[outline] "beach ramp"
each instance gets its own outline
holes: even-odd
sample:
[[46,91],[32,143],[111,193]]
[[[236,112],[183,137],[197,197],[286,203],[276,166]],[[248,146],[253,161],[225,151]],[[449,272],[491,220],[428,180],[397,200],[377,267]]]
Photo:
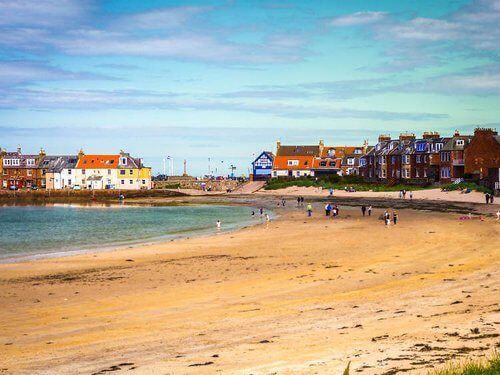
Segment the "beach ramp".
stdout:
[[266,182],[264,181],[250,181],[241,185],[230,193],[231,194],[251,194],[261,189],[262,189]]

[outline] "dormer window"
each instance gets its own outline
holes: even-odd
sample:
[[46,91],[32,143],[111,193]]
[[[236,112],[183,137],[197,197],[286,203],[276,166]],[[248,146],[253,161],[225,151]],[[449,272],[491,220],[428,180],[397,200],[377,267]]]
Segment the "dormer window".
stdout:
[[464,140],[460,139],[456,141],[456,145],[459,146],[464,146]]
[[416,146],[416,151],[422,151],[420,152],[426,151],[426,145],[427,147],[426,143],[417,143]]
[[443,146],[443,143],[436,143],[435,148],[436,152],[441,150]]
[[127,158],[125,157],[123,157],[119,160],[121,160],[121,164],[124,165],[128,164],[127,163]]

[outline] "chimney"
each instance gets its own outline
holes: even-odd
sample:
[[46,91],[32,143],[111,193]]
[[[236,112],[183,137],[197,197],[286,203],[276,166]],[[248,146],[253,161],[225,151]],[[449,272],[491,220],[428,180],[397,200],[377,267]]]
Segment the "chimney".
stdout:
[[319,142],[319,155],[317,156],[321,156],[324,148],[324,142],[325,141],[321,140]]
[[278,155],[281,146],[281,142],[279,139],[277,142],[277,147],[276,145],[277,149],[277,153]]
[[457,130],[456,129],[453,136],[456,137],[460,136],[460,132]]
[[378,142],[386,142],[391,140],[391,136],[388,134],[380,134],[378,138]]
[[78,154],[78,160],[80,160],[85,154],[83,150],[81,148]]
[[21,147],[22,146],[18,145],[17,152],[20,156],[22,154]]
[[436,139],[440,137],[440,136],[439,132],[424,132],[422,136],[422,138],[426,140],[431,139]]
[[474,132],[474,136],[478,135],[485,136],[494,136],[498,135],[496,129],[490,128],[485,128],[477,127]]
[[46,154],[43,148],[40,148],[39,157],[41,159],[43,159],[46,155]]
[[410,133],[406,132],[407,133],[400,133],[399,140],[402,141],[411,141],[416,139],[414,138],[416,138],[414,133]]

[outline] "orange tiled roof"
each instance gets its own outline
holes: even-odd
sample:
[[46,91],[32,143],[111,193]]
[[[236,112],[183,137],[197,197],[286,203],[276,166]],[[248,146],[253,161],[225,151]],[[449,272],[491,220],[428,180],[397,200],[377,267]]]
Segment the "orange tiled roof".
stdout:
[[363,150],[363,146],[330,146],[328,147],[324,147],[322,151],[321,158],[326,158],[328,157],[328,153],[330,149],[335,149],[335,153],[334,157],[342,157],[349,154],[354,154],[355,149],[359,149]]
[[[311,169],[313,165],[314,157],[312,156],[275,156],[273,164],[273,169],[291,170],[306,169]],[[288,160],[297,160],[299,164],[294,166],[288,165]]]
[[101,169],[110,169],[117,168],[119,160],[119,155],[84,155],[78,162],[76,168],[81,169],[88,169],[92,168]]
[[[327,157],[323,158],[315,158],[314,160],[313,167],[314,169],[329,168],[340,168],[341,164],[341,158],[330,158]],[[326,166],[322,166],[319,164],[323,161],[327,163],[327,165]],[[334,166],[330,166],[330,162],[335,162]]]

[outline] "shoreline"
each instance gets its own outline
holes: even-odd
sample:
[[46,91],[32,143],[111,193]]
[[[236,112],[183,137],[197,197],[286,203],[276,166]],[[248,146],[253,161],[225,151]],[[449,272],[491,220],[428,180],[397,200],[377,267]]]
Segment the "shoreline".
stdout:
[[[236,232],[243,229],[263,224],[262,218],[257,221],[257,215],[253,218],[246,218],[238,223],[233,223],[226,227],[222,226],[220,230],[209,227],[201,229],[186,229],[182,231],[170,234],[158,236],[146,239],[123,243],[103,244],[95,244],[91,247],[80,249],[71,249],[45,252],[41,253],[27,253],[4,256],[0,256],[0,264],[29,262],[52,258],[55,259],[90,254],[103,253],[128,249],[140,248],[145,246],[160,245],[182,240],[193,238],[208,238],[223,234]],[[95,207],[91,207],[80,203],[51,203],[40,205],[31,204],[22,207],[70,206],[76,208],[108,208],[119,207],[124,209],[142,207],[163,207],[166,205],[125,204],[107,204],[94,202]],[[179,204],[174,206],[214,206],[220,204],[187,203],[185,204]],[[248,205],[226,204],[226,206],[236,206],[253,208],[257,212],[257,208]],[[278,217],[273,210],[268,210],[272,219]]]

